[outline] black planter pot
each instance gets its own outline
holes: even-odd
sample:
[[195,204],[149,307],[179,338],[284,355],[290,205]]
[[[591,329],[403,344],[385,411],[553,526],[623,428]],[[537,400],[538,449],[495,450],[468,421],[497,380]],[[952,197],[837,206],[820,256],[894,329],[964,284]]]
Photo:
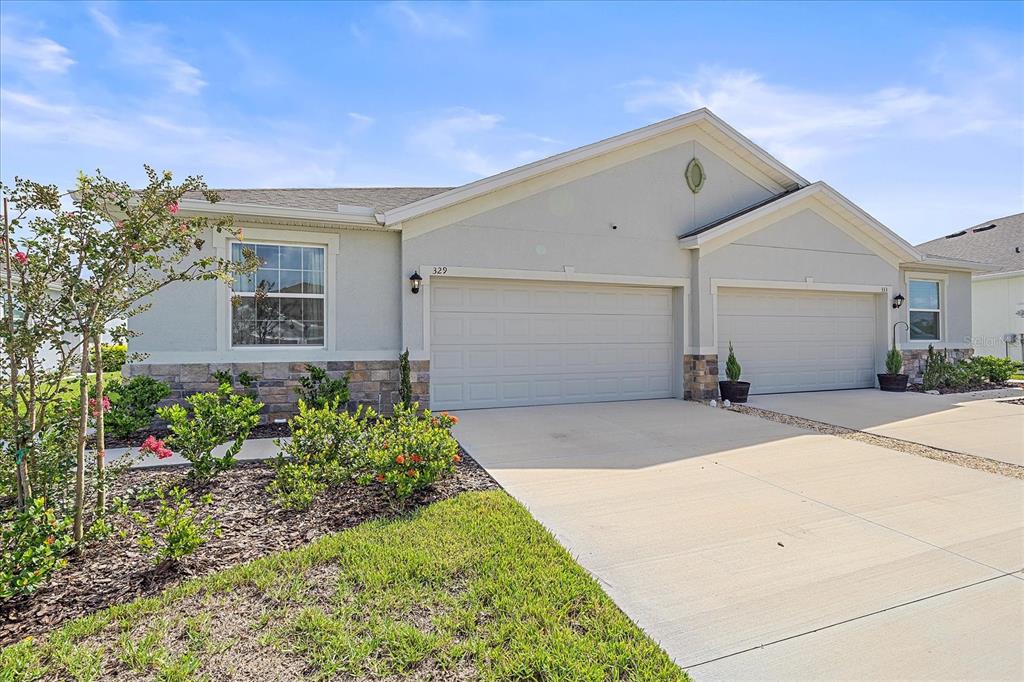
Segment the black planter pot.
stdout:
[[877,374],[879,386],[882,391],[893,392],[905,392],[907,388],[909,376],[905,374]]
[[722,400],[728,400],[733,403],[746,403],[750,387],[750,382],[738,381],[719,381],[719,387]]

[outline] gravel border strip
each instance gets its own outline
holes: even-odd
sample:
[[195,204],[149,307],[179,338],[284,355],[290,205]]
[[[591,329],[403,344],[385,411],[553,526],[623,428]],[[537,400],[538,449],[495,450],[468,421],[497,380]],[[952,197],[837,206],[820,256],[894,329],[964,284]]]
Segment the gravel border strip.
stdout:
[[909,454],[954,464],[967,468],[979,470],[1017,479],[1024,480],[1024,466],[1018,465],[978,456],[946,450],[913,442],[878,435],[763,409],[744,405],[734,405],[727,409],[779,423],[795,426],[821,433],[857,441]]

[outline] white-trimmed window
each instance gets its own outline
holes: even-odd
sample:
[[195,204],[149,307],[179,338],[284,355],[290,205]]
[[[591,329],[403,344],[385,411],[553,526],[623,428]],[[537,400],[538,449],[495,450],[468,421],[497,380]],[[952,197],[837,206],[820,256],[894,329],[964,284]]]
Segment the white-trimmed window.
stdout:
[[908,304],[909,316],[909,336],[911,341],[936,341],[941,339],[941,282],[937,280],[909,279],[909,300]]
[[323,346],[325,338],[325,251],[324,247],[286,244],[232,242],[231,247],[231,259],[241,263],[245,249],[253,249],[261,263],[259,269],[251,275],[236,276],[234,284],[234,300],[231,306],[231,346]]

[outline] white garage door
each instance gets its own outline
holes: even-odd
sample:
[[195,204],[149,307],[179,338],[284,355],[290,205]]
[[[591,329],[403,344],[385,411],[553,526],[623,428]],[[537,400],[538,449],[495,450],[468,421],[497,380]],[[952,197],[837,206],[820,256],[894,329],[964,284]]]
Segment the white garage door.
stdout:
[[669,289],[624,286],[433,278],[431,282],[430,345],[431,407],[445,409],[530,405],[670,397],[673,349],[672,297]]
[[724,378],[730,339],[743,370],[742,380],[751,381],[751,393],[769,393],[873,387],[876,369],[876,298],[869,294],[721,288],[718,297],[719,374]]

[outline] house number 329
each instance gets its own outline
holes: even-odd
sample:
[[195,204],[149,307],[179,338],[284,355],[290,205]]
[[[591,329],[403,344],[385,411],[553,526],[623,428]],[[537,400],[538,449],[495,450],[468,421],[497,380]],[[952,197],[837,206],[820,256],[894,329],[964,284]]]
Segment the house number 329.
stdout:
[[436,266],[432,268],[432,275],[445,275],[448,270],[446,266]]

